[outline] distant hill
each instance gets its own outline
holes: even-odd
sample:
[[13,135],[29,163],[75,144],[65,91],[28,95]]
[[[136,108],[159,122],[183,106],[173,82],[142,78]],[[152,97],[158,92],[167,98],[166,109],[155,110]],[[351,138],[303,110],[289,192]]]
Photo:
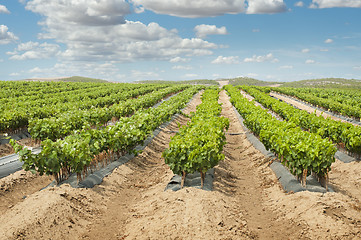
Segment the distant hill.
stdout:
[[236,85],[244,85],[251,86],[249,85],[256,86],[270,86],[277,87],[283,84],[283,82],[271,82],[258,80],[253,78],[245,77],[238,77],[240,78],[229,79],[229,84]]
[[235,85],[247,85],[260,86],[283,87],[306,88],[331,88],[354,89],[361,89],[361,80],[352,79],[336,78],[332,78],[314,79],[297,81],[289,82],[273,82],[263,81],[252,78],[244,77],[240,77],[242,78],[228,79],[230,84]]
[[25,81],[33,81],[50,82],[92,82],[99,83],[103,82],[104,83],[108,83],[108,81],[104,80],[91,78],[78,76],[74,76],[72,77],[66,77],[48,78],[39,78],[25,79]]
[[308,88],[334,88],[355,89],[361,89],[361,80],[352,79],[336,78],[325,78],[323,79],[319,79],[303,80],[299,81],[289,82],[283,84],[282,87],[288,87],[303,88],[307,87]]
[[85,77],[77,76],[72,76],[74,77],[65,78],[61,79],[61,81],[68,82],[94,82],[101,83],[101,82],[105,83],[109,83],[108,81],[100,79],[97,79]]
[[219,85],[217,81],[213,80],[201,79],[197,79],[199,80],[195,80],[177,81],[171,81],[155,80],[137,81],[135,83],[155,84],[193,84],[210,85]]

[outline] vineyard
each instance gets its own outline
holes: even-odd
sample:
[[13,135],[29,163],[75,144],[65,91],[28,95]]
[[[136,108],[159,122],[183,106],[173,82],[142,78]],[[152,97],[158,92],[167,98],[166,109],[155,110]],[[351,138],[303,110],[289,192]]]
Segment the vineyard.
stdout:
[[[254,80],[240,79],[228,82],[201,80],[174,84],[170,81],[160,81],[137,83],[77,82],[44,82],[0,81],[0,171],[8,171],[0,181],[1,239],[196,239],[361,239],[361,180],[360,176],[361,136],[361,93],[350,89],[267,87],[267,83]],[[73,179],[77,184],[100,171],[104,173],[94,188],[75,188],[66,183]],[[299,184],[301,191],[288,191],[285,185],[285,177],[269,166],[276,162],[283,166],[282,172],[291,176],[287,184]],[[207,172],[211,169],[215,172],[211,191],[202,190]],[[164,190],[176,174],[182,179],[179,191]],[[191,173],[200,176],[192,181],[192,187],[185,187],[184,182]],[[125,157],[125,161],[110,170],[109,166]],[[12,164],[18,164],[23,170],[8,170]],[[332,119],[323,115],[322,110],[333,115]],[[297,108],[290,102],[297,101]]]

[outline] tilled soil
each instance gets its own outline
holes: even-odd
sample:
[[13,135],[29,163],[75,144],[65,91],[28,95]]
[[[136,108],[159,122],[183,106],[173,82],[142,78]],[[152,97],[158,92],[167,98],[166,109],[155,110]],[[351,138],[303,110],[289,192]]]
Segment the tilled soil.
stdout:
[[48,176],[39,176],[38,174],[34,174],[21,170],[4,178],[0,179],[0,212],[3,213],[12,208],[18,203],[23,201],[25,199],[30,195],[40,190],[45,187],[52,182],[52,178]]
[[0,157],[9,156],[7,155],[13,154],[15,153],[11,145],[9,144],[0,144]]
[[[175,131],[179,128],[177,123],[186,124],[187,118],[180,116],[155,138],[140,155],[118,168],[104,180],[102,184],[90,189],[74,189],[67,185],[47,189],[31,194],[23,200],[1,213],[0,226],[0,239],[361,239],[361,222],[360,205],[356,198],[340,192],[323,194],[319,193],[304,192],[287,194],[283,191],[277,179],[268,165],[268,160],[249,143],[245,135],[227,135],[227,143],[224,149],[225,159],[215,168],[214,191],[209,191],[193,188],[185,188],[176,192],[163,190],[173,175],[160,155],[168,145],[172,134],[168,130]],[[230,132],[244,133],[224,91],[221,91],[220,101],[223,105],[222,115],[230,119]],[[198,95],[186,109],[185,113],[195,111],[195,107],[201,102]]]

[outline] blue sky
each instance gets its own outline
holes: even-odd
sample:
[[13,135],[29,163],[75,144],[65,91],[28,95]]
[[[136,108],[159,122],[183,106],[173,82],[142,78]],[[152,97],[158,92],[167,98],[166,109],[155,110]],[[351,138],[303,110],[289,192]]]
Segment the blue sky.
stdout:
[[269,81],[289,81],[328,77],[337,77],[361,79],[361,0],[308,0],[300,1],[266,0],[122,0],[0,0],[0,80],[13,80],[31,78],[64,77],[77,75],[123,82],[154,79],[173,80],[232,78],[240,76],[246,76]]

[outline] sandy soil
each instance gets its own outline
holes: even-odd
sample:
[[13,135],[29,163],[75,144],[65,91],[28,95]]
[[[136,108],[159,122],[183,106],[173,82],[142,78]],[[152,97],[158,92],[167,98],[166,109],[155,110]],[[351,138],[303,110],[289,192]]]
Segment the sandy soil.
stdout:
[[335,189],[340,192],[351,197],[356,199],[361,202],[361,174],[360,176],[361,170],[361,163],[356,161],[349,163],[345,163],[341,161],[336,159],[336,162],[332,164],[332,170],[330,173],[330,182]]
[[273,85],[268,85],[268,87],[279,87],[283,85],[281,84],[271,84]]
[[2,157],[15,153],[11,145],[9,144],[0,144],[0,157]]
[[[163,191],[173,174],[161,157],[161,153],[168,145],[171,135],[166,131],[162,131],[140,155],[117,169],[105,179],[102,184],[91,189],[74,189],[66,185],[35,192],[5,211],[1,210],[0,227],[0,239],[361,239],[361,205],[355,197],[339,192],[326,194],[306,192],[287,194],[283,191],[272,171],[268,166],[268,160],[249,143],[245,135],[227,135],[227,144],[224,150],[226,157],[215,169],[214,191],[209,192],[193,188],[185,188],[177,192]],[[220,100],[223,104],[222,114],[230,119],[230,132],[245,132],[240,125],[224,91],[222,90]],[[177,120],[169,125],[165,130],[178,130],[177,122],[184,124],[189,120],[181,115]],[[197,98],[185,109],[186,114],[194,110],[201,99]]]
[[0,212],[3,213],[7,210],[10,209],[18,203],[22,201],[27,198],[27,196],[32,194],[36,192],[50,184],[53,179],[48,176],[39,176],[38,174],[34,174],[21,170],[10,175],[4,178],[0,179]]
[[[2,157],[10,155],[15,153],[11,145],[9,144],[0,144],[0,157]],[[16,142],[20,144],[20,145],[32,147],[39,147],[40,145],[40,143],[35,143],[35,141],[30,138],[27,138],[19,140]]]
[[38,142],[37,142],[31,138],[23,138],[25,139],[18,140],[17,143],[24,146],[35,147],[39,147],[41,145],[39,140]]

